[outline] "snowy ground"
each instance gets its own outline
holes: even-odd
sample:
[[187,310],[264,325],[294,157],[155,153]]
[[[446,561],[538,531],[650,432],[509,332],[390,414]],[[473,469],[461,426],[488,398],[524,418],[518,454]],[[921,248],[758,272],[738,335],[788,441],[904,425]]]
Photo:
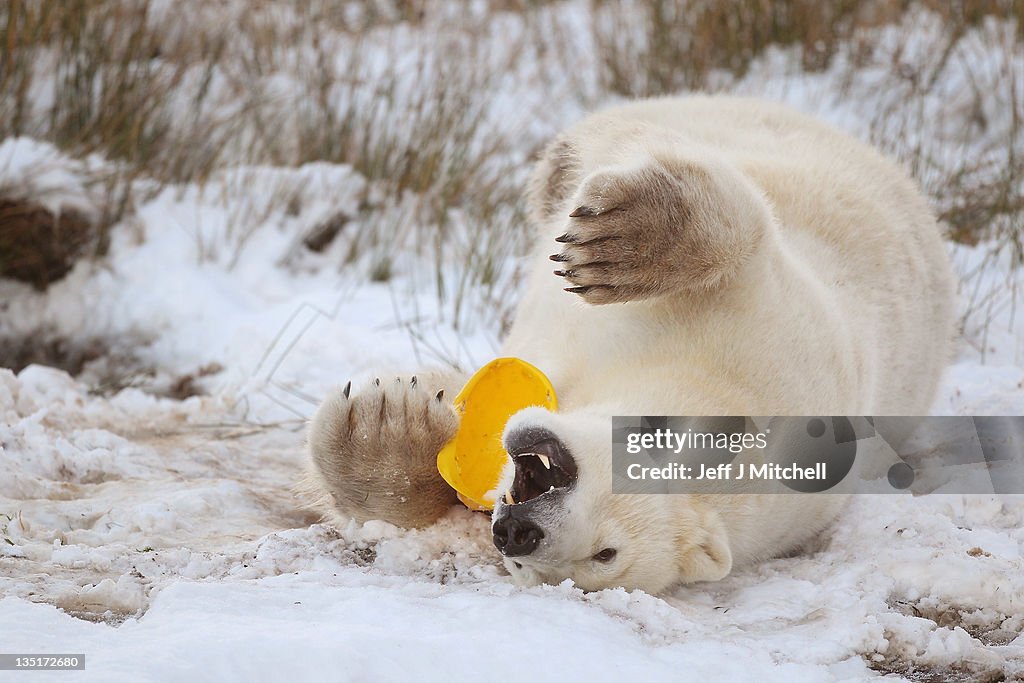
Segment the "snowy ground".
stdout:
[[[484,516],[459,509],[433,528],[410,533],[379,523],[336,529],[315,523],[289,491],[302,462],[300,424],[261,427],[223,395],[172,402],[129,388],[110,398],[97,397],[60,371],[32,365],[17,376],[0,370],[0,441],[5,475],[0,482],[0,510],[6,514],[0,551],[0,620],[3,651],[87,652],[88,670],[74,680],[125,680],[141,671],[156,681],[225,676],[224,680],[450,678],[511,675],[525,680],[612,679],[627,671],[673,680],[682,671],[705,680],[854,680],[890,670],[942,675],[941,681],[1024,676],[1024,567],[1024,501],[992,496],[876,496],[859,498],[816,553],[744,569],[719,584],[687,587],[661,598],[618,590],[586,594],[568,585],[523,590],[512,586],[498,564]],[[1019,365],[981,365],[968,350],[945,384],[940,411],[1010,410],[1024,401],[1024,369]],[[382,286],[365,288],[347,319],[351,338],[373,335],[379,356],[412,356],[404,332],[374,324],[372,313],[388,295]]]
[[[247,264],[230,272],[194,264],[190,236],[171,231],[137,243],[127,240],[115,248],[111,271],[81,268],[44,297],[7,282],[11,316],[48,315],[91,333],[127,320],[162,332],[148,351],[183,371],[213,359],[225,365],[209,395],[176,402],[131,389],[103,398],[58,370],[33,365],[16,375],[0,369],[0,513],[1,650],[88,653],[87,671],[73,679],[110,681],[144,672],[156,681],[199,677],[376,680],[401,676],[462,680],[471,675],[550,680],[587,675],[599,681],[637,670],[665,680],[684,672],[710,680],[849,680],[893,670],[967,680],[1024,677],[1024,561],[1024,501],[981,496],[867,497],[857,500],[818,552],[742,570],[720,584],[688,587],[662,598],[611,590],[587,595],[568,585],[520,590],[503,575],[483,516],[458,509],[434,528],[408,533],[381,523],[337,529],[318,524],[290,490],[302,465],[302,422],[288,411],[308,412],[323,388],[380,367],[404,369],[432,361],[405,327],[394,323],[402,283],[337,289],[335,276],[309,280]],[[937,413],[1018,413],[1024,402],[1023,336],[997,324],[989,331],[985,365],[967,342],[944,386]],[[435,327],[432,346],[461,350],[468,365],[492,356],[491,339],[481,332],[460,342],[449,328]],[[187,207],[157,199],[140,213],[169,219]],[[100,310],[84,308],[90,296],[111,302]],[[257,253],[273,253],[273,231]]]
[[[145,200],[115,233],[108,258],[98,265],[82,263],[44,294],[0,279],[0,333],[29,335],[40,329],[72,339],[100,339],[147,371],[139,386],[102,394],[90,391],[91,380],[106,373],[101,358],[76,379],[41,365],[0,375],[0,652],[86,652],[86,672],[60,674],[62,680],[374,680],[413,679],[616,680],[628,675],[644,680],[840,681],[890,676],[922,681],[1024,680],[1024,496],[861,496],[814,552],[738,571],[721,583],[686,587],[661,597],[615,590],[586,594],[569,585],[518,589],[503,572],[483,515],[459,509],[430,529],[408,532],[380,523],[335,528],[323,525],[291,490],[303,468],[303,421],[331,385],[448,362],[472,370],[496,355],[503,311],[471,306],[455,314],[424,282],[419,256],[396,254],[394,278],[382,284],[336,269],[345,239],[321,255],[301,251],[295,236],[337,211],[357,215],[357,197],[367,181],[344,165],[311,164],[294,169],[239,165],[212,178],[205,188],[174,185]],[[1024,327],[1014,322],[1007,280],[1024,275],[996,267],[970,279],[973,287],[990,292],[985,319],[972,317],[934,410],[935,414],[1019,414],[1024,406]],[[840,99],[830,74],[782,78],[784,54],[769,54],[736,89],[783,99],[867,137],[865,112],[880,106],[870,71]],[[77,177],[87,171],[40,142],[23,139],[0,141],[0,181],[31,176],[32,195],[87,207],[91,199]],[[155,397],[148,391],[188,374],[206,393],[182,401]],[[984,257],[984,247],[954,249],[958,272],[967,276]],[[579,114],[568,105],[533,126],[541,137]],[[508,256],[502,282],[514,300],[517,260]],[[939,113],[952,105],[956,78],[933,104]],[[0,673],[0,680],[30,680],[37,677]]]

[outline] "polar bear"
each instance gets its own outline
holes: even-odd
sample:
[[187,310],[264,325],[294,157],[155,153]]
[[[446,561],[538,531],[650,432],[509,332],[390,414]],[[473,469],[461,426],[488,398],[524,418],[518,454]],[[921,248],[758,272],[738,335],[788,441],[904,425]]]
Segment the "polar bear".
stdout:
[[[954,278],[936,221],[914,183],[898,167],[853,138],[781,105],[746,98],[701,96],[638,101],[595,113],[562,134],[545,149],[528,186],[528,205],[537,236],[532,274],[503,351],[538,366],[560,394],[558,413],[530,407],[511,417],[502,438],[510,457],[499,490],[512,492],[493,510],[492,535],[510,573],[520,583],[572,581],[584,589],[623,587],[659,592],[679,583],[722,579],[736,566],[798,550],[835,518],[844,500],[838,495],[629,495],[611,493],[611,415],[857,415],[922,414],[929,410],[954,340]],[[443,396],[458,389],[466,378],[436,373],[376,382],[352,396],[350,384],[326,400],[311,422],[309,434],[313,479],[327,506],[346,519],[382,518],[407,527],[431,523],[456,500],[435,469],[435,455],[459,425]],[[540,493],[520,485],[542,461],[555,487]]]

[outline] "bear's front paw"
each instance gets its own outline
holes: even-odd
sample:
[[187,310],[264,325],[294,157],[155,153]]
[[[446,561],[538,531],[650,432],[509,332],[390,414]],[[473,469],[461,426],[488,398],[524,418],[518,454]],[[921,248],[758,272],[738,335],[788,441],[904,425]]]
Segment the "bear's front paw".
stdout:
[[[565,233],[555,239],[564,245],[561,252],[549,258],[563,265],[554,273],[572,286],[564,288],[592,304],[605,304],[650,298],[674,291],[709,289],[735,269],[756,242],[766,216],[759,214],[758,197],[737,197],[730,186],[736,181],[732,174],[697,163],[652,161],[637,167],[608,169],[596,172],[583,181],[574,199],[576,207],[570,214]],[[749,188],[741,187],[740,191],[749,195]]]
[[359,520],[381,519],[403,527],[418,527],[431,523],[444,514],[456,500],[455,493],[440,476],[436,466],[437,453],[454,435],[458,427],[458,418],[440,391],[425,386],[414,377],[410,380],[375,380],[357,395],[351,395],[351,384],[325,400],[310,423],[309,442],[316,478],[338,513]]

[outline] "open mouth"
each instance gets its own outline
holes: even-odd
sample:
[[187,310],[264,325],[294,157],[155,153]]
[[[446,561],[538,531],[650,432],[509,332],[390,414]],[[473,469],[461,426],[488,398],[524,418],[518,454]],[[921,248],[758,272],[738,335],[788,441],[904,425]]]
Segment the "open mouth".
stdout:
[[503,499],[506,504],[513,505],[525,503],[551,491],[567,488],[577,480],[577,469],[575,460],[555,437],[549,433],[548,437],[536,442],[517,447],[510,451],[515,467],[515,477],[511,488],[505,492]]

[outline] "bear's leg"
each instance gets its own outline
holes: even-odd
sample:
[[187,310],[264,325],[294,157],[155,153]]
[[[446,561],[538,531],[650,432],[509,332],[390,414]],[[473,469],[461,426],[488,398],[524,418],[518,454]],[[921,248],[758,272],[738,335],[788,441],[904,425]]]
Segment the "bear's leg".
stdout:
[[601,168],[583,178],[573,196],[564,234],[555,239],[564,246],[561,252],[550,257],[561,265],[555,273],[566,281],[566,290],[595,305],[631,301],[680,292],[696,293],[711,290],[728,281],[753,255],[772,221],[771,212],[756,186],[736,169],[715,159],[689,160],[670,155],[650,156],[633,165]]
[[352,395],[350,385],[335,392],[324,401],[310,423],[308,437],[312,466],[306,486],[307,492],[318,495],[322,506],[335,515],[359,521],[378,519],[409,528],[430,524],[444,514],[457,499],[455,493],[441,477],[436,466],[437,453],[456,433],[459,421],[449,401],[462,385],[463,378],[453,373],[425,373],[413,378],[393,378],[371,382],[361,391]]

